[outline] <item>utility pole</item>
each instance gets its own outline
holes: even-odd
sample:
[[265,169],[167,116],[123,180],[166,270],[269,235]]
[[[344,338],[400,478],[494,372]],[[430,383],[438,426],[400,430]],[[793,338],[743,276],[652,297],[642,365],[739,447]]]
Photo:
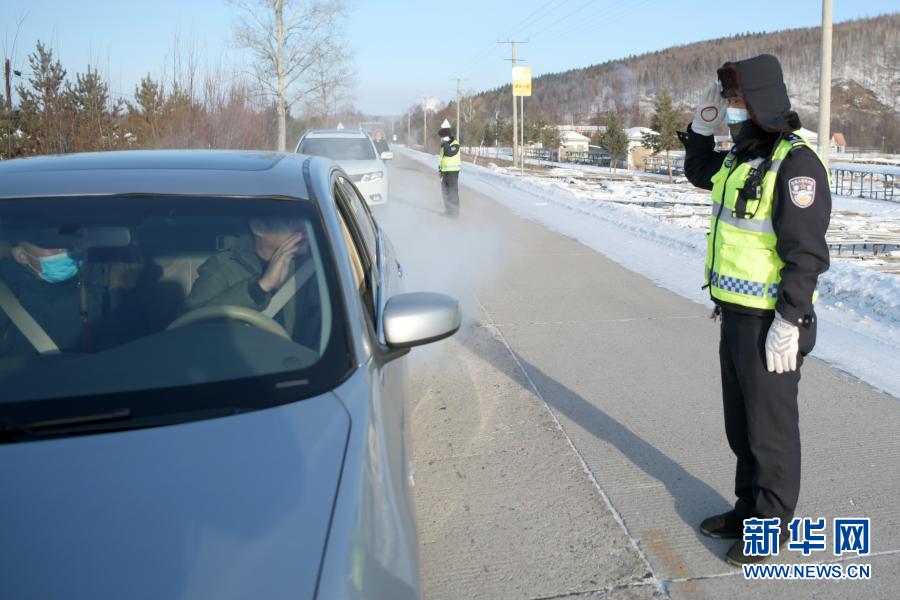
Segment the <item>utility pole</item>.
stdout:
[[825,165],[829,165],[830,137],[831,75],[832,51],[832,0],[823,0],[822,9],[821,56],[818,136],[818,152]]
[[427,151],[427,114],[426,103],[427,97],[423,95],[422,99],[423,121],[423,151]]
[[11,77],[12,73],[11,66],[11,61],[7,58],[5,61],[4,71],[5,77],[5,90],[6,106],[6,110],[10,112],[12,111],[11,91]]
[[407,125],[407,134],[406,143],[409,147],[410,146],[412,145],[411,134],[411,114],[412,110],[410,110],[408,114]]
[[[513,166],[517,165],[518,153],[518,111],[516,97],[513,93]],[[517,43],[529,43],[526,41],[506,40],[508,41],[497,41],[501,44],[510,44],[511,48],[511,59],[504,59],[511,61],[511,66],[515,68],[517,60],[515,51]]]
[[6,118],[6,130],[8,146],[6,158],[8,159],[12,157],[12,132],[11,128],[12,114],[11,85],[11,77],[12,73],[11,66],[11,62],[8,57],[5,61],[4,69],[5,81],[5,89],[6,109],[7,113]]
[[455,131],[457,139],[460,140],[461,138],[460,125],[460,113],[461,91],[460,89],[462,78],[456,77],[451,77],[450,80],[456,80],[456,127]]
[[524,175],[525,153],[525,117],[524,100],[524,96],[520,96],[521,108],[521,117],[522,121],[521,128],[521,144],[520,148],[521,160],[521,166],[520,173]]

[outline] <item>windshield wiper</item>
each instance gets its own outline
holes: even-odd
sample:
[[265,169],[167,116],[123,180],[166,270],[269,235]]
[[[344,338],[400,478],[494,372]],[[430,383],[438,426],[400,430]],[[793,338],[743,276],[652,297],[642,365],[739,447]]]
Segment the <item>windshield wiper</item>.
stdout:
[[42,439],[148,428],[236,414],[240,411],[232,406],[212,409],[162,414],[135,418],[130,409],[120,409],[108,412],[37,421],[22,424],[8,418],[0,418],[0,444],[26,440]]
[[119,409],[110,412],[84,415],[79,415],[71,417],[52,419],[30,422],[25,427],[33,432],[40,432],[52,429],[66,428],[71,427],[77,427],[127,419],[131,418],[131,411],[128,409]]

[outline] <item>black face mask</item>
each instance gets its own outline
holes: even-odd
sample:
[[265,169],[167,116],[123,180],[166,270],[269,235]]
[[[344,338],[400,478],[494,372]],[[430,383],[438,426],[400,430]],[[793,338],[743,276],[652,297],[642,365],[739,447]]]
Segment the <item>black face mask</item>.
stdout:
[[732,140],[737,145],[741,145],[748,140],[754,137],[756,128],[751,120],[747,120],[737,123],[728,125]]
[[774,141],[778,138],[777,134],[768,133],[757,125],[753,120],[748,120],[728,126],[735,145],[735,149],[738,155],[745,156],[751,155],[758,156],[767,156],[771,152]]

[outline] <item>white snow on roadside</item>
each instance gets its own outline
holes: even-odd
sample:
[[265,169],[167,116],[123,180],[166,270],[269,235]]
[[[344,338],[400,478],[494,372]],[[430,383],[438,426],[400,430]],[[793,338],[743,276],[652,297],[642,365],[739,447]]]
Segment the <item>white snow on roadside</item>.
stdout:
[[[460,183],[496,200],[520,216],[540,222],[550,229],[577,240],[631,270],[642,274],[661,286],[697,302],[711,306],[707,291],[701,290],[707,219],[697,222],[698,216],[687,218],[678,224],[647,212],[639,204],[652,202],[660,194],[679,194],[676,204],[688,207],[704,201],[704,195],[689,187],[642,181],[608,181],[603,184],[610,200],[599,199],[596,192],[586,193],[574,182],[508,174],[505,169],[465,164]],[[817,306],[819,320],[818,343],[812,355],[900,399],[900,276],[875,271],[850,262],[833,260],[831,269],[819,279],[820,300]],[[896,217],[900,209],[891,203],[836,198],[834,208]],[[403,148],[398,148],[406,156],[434,168],[438,157]]]

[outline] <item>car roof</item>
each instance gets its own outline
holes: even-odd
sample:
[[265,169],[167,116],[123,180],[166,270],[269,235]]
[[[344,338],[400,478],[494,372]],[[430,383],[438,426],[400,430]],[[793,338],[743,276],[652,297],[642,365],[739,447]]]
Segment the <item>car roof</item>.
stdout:
[[369,137],[368,134],[358,130],[334,129],[324,129],[320,130],[312,130],[304,134],[303,138],[360,138],[365,139]]
[[302,173],[303,162],[308,159],[319,162],[324,159],[295,154],[258,151],[187,150],[155,150],[151,151],[122,151],[43,156],[0,161],[0,198],[118,195],[176,195],[289,197],[308,200],[309,195]]

